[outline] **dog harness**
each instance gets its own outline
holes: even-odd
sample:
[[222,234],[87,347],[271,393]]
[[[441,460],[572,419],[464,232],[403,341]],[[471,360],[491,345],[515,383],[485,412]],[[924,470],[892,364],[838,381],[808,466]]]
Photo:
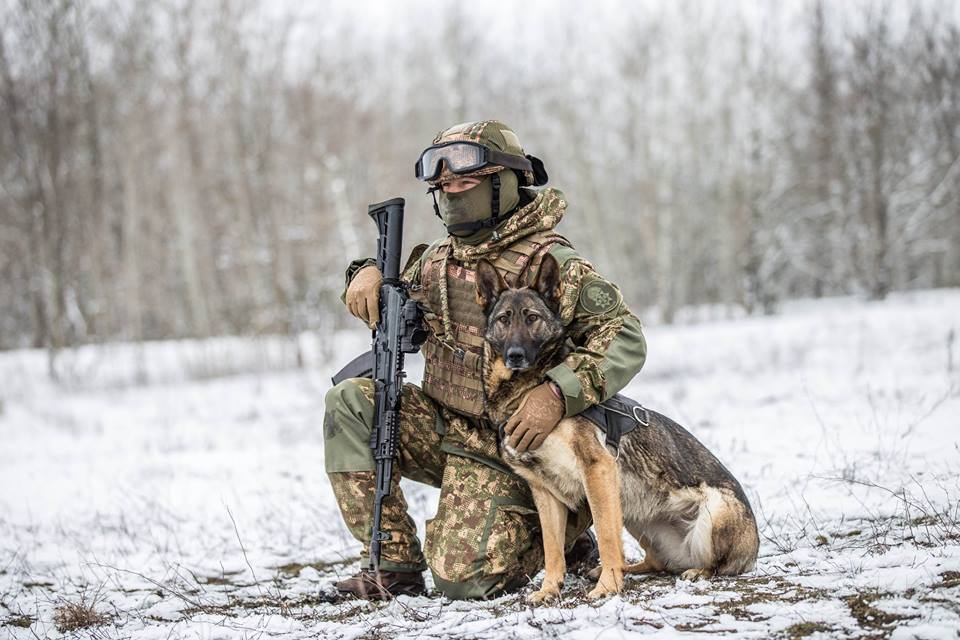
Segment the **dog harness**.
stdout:
[[649,426],[650,420],[649,411],[638,402],[620,394],[616,394],[610,398],[599,404],[591,406],[583,411],[579,415],[591,421],[603,430],[605,434],[605,444],[617,451],[622,436],[632,431],[638,426]]

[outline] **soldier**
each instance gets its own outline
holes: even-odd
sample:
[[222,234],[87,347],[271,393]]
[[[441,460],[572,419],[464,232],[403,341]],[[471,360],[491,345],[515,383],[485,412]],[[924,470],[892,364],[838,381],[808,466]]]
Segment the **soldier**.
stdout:
[[[562,274],[561,318],[574,348],[562,364],[543,373],[544,383],[530,391],[511,421],[510,443],[520,450],[537,448],[563,417],[574,415],[620,391],[642,367],[647,352],[640,321],[625,305],[617,287],[602,277],[555,229],[568,205],[558,189],[530,189],[545,184],[547,175],[539,159],[525,155],[516,134],[501,122],[490,120],[457,125],[440,133],[418,159],[417,178],[430,184],[435,212],[447,229],[447,237],[414,249],[402,274],[413,296],[423,305],[430,334],[422,349],[426,366],[421,388],[409,383],[403,388],[398,448],[391,495],[384,501],[382,528],[392,536],[383,544],[379,579],[366,570],[336,584],[341,592],[371,599],[424,592],[423,570],[430,568],[437,589],[452,599],[485,598],[525,585],[544,566],[538,520],[529,489],[499,458],[497,427],[486,420],[480,368],[485,320],[475,296],[474,269],[480,257],[491,261],[511,285],[528,261],[534,270],[547,252],[557,258]],[[325,467],[347,527],[367,550],[371,531],[375,463],[368,445],[373,423],[373,383],[367,379],[350,379],[332,388],[326,395]],[[351,313],[372,326],[378,321],[378,297],[382,277],[372,259],[360,259],[347,268],[344,300]],[[426,522],[426,537],[422,548],[399,485],[400,475],[441,489],[437,515]],[[595,541],[585,533],[591,521],[587,506],[568,519],[568,567],[596,560]]]

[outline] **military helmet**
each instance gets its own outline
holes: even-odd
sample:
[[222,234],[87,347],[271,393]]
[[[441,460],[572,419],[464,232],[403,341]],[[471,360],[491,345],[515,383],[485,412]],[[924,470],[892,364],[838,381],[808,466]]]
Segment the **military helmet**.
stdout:
[[506,168],[516,170],[525,185],[541,186],[549,179],[542,163],[538,158],[525,154],[517,134],[509,127],[496,119],[455,125],[437,134],[431,146],[424,150],[416,164],[416,175],[418,179],[438,184],[460,177],[475,177],[498,173]]

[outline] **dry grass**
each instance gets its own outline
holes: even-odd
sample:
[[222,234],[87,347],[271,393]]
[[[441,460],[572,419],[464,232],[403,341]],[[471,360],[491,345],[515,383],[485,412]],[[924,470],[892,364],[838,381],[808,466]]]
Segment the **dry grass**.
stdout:
[[[898,514],[887,516],[876,514],[864,520],[867,531],[858,530],[834,534],[832,538],[852,538],[850,544],[855,544],[859,540],[872,540],[874,553],[882,553],[895,546],[906,543],[918,548],[942,547],[955,544],[960,538],[960,500],[957,496],[960,489],[960,483],[948,488],[941,479],[927,479],[928,487],[916,477],[911,476],[911,484],[892,489],[875,482],[850,478],[812,475],[811,478],[879,491],[889,495],[898,505]],[[937,500],[928,495],[928,489],[937,489],[944,496]],[[869,514],[870,508],[861,499],[861,504]]]
[[29,628],[33,623],[35,619],[33,617],[26,615],[11,615],[2,622],[0,626],[12,626],[22,628]]
[[94,601],[87,602],[82,595],[79,602],[64,602],[56,606],[54,610],[53,621],[56,628],[59,632],[63,633],[106,624],[111,621],[111,616],[96,610]]
[[861,630],[873,632],[869,637],[885,637],[889,635],[898,623],[919,617],[915,615],[908,615],[889,613],[872,605],[875,601],[884,597],[888,597],[892,594],[882,594],[878,592],[861,593],[843,598],[850,610],[851,616],[856,619]]
[[824,633],[837,631],[834,627],[818,622],[802,622],[791,625],[783,631],[783,636],[789,640],[797,640],[811,635],[815,633]]
[[941,580],[942,581],[932,586],[942,588],[951,588],[960,586],[960,572],[956,571],[947,571],[940,574]]
[[325,574],[336,573],[336,571],[345,567],[349,567],[361,558],[357,555],[352,555],[339,560],[324,562],[319,561],[310,563],[293,562],[278,566],[272,567],[283,577],[290,578],[298,576],[304,568],[311,567],[321,574]]

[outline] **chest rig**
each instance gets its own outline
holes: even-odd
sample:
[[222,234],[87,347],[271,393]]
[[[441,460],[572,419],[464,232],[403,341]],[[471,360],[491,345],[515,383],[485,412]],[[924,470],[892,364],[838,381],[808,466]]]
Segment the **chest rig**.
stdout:
[[[427,395],[440,404],[459,413],[473,417],[485,417],[485,402],[481,369],[486,321],[482,308],[476,298],[476,263],[456,260],[452,254],[451,239],[447,238],[425,255],[421,273],[423,303],[428,309],[426,319],[432,331],[422,347],[425,364],[422,388]],[[533,274],[546,252],[555,244],[571,245],[564,237],[551,231],[541,231],[519,239],[501,250],[484,255],[510,286],[517,286],[518,276],[529,262]]]

